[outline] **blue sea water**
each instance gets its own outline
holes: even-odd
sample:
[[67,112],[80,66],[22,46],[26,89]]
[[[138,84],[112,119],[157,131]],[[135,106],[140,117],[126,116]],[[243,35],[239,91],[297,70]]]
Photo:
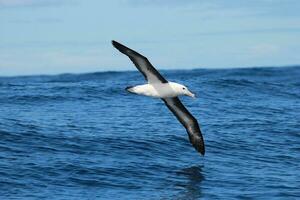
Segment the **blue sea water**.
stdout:
[[49,76],[0,77],[0,199],[226,199],[300,199],[300,67],[259,68],[214,70],[201,69],[191,70],[161,71],[168,80],[183,83],[198,95],[197,99],[186,97],[181,98],[185,105],[200,123],[206,146],[206,156],[202,156],[190,145],[186,131],[167,108],[161,100],[130,94],[123,89],[127,86],[144,83],[143,77],[137,72],[110,72],[83,74],[68,74]]

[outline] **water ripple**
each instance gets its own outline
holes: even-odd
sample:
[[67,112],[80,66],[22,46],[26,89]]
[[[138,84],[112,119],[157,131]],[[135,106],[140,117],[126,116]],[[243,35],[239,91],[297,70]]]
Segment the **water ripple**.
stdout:
[[218,70],[162,71],[164,75],[172,81],[183,82],[199,95],[197,101],[182,97],[182,101],[199,121],[205,138],[207,154],[203,157],[193,149],[188,140],[186,131],[159,100],[129,94],[123,89],[128,85],[143,83],[143,79],[138,72],[113,72],[82,74],[66,74],[55,76],[0,77],[0,199],[203,199],[300,199],[300,176],[298,172],[300,165],[300,107],[299,66],[290,68],[261,68]]

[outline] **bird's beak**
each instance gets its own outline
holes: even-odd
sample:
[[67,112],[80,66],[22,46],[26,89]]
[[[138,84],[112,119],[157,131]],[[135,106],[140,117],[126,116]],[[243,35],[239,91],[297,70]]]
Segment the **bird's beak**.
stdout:
[[187,96],[189,96],[193,98],[196,98],[195,94],[189,91],[187,94]]

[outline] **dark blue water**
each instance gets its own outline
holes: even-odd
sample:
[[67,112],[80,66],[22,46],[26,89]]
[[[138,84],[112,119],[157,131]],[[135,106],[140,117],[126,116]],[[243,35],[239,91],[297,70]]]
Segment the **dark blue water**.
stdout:
[[157,99],[129,94],[123,89],[127,86],[145,82],[139,72],[110,72],[75,75],[69,74],[54,76],[39,76],[0,78],[0,199],[165,199],[252,199],[300,199],[300,67],[287,67],[285,68],[264,68],[213,70],[167,71],[161,72],[170,80],[185,84],[200,97],[195,100],[188,97],[181,98],[186,106],[200,122],[206,145],[206,154],[203,158],[190,144],[185,130],[161,101]]

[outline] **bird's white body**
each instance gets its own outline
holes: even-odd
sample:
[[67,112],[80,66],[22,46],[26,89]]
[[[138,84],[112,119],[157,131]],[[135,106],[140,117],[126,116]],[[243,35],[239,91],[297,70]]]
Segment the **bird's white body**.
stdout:
[[193,97],[195,97],[195,95],[188,90],[187,87],[184,86],[180,84],[172,82],[167,82],[169,83],[159,83],[147,84],[139,85],[132,87],[126,89],[129,91],[129,92],[141,95],[149,96],[157,98],[165,98],[176,97],[182,95],[187,95]]

